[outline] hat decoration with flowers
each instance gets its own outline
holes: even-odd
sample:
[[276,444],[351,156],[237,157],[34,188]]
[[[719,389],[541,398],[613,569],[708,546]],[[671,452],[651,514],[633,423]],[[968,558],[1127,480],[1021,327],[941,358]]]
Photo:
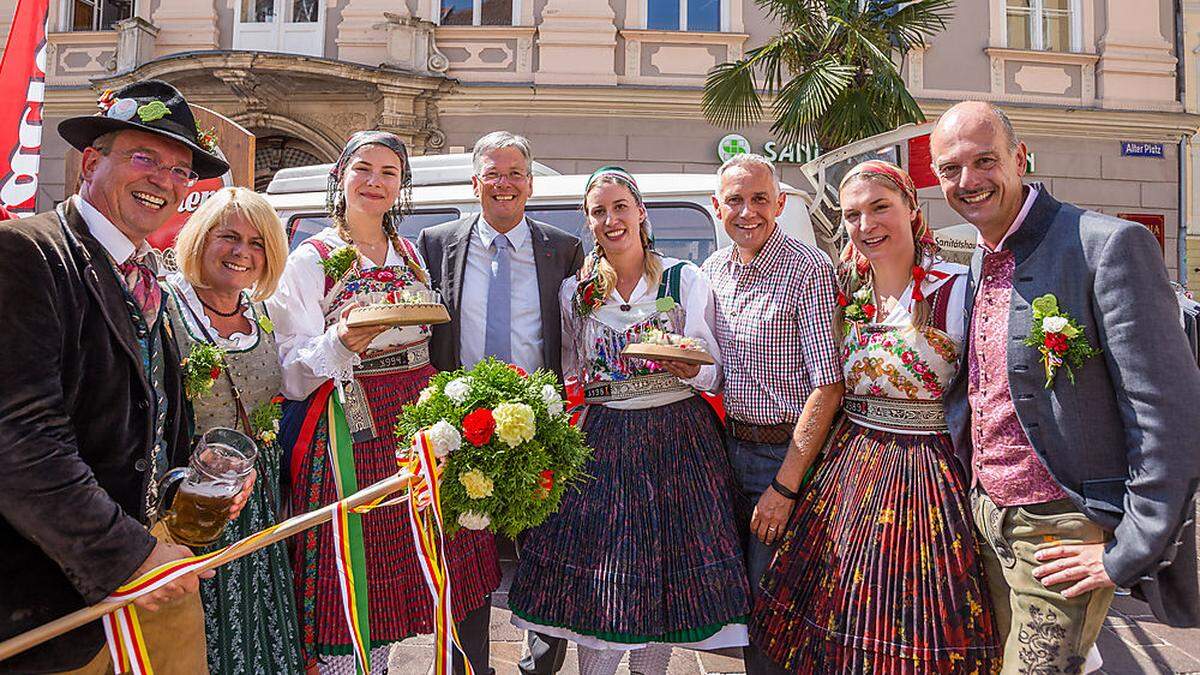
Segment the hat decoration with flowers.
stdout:
[[98,137],[114,131],[132,130],[155,134],[182,143],[193,152],[193,169],[201,179],[221,176],[229,170],[229,166],[217,153],[215,132],[201,130],[190,107],[181,93],[170,84],[157,80],[146,80],[133,83],[116,90],[106,90],[97,101],[99,112],[93,115],[68,118],[58,124],[58,133],[80,152],[91,146]]

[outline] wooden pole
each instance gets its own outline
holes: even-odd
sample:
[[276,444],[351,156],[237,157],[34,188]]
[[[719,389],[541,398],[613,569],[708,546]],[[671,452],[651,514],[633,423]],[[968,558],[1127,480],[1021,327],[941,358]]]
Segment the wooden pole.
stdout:
[[[115,601],[107,600],[82,609],[0,643],[0,661],[103,617],[119,608],[132,603],[132,598]],[[320,509],[285,520],[277,530],[251,546],[237,552],[231,557],[210,559],[198,567],[197,571],[209,570],[283,540],[290,536],[331,520],[339,503],[335,502]],[[410,471],[404,470],[349,496],[344,501],[352,508],[372,503],[406,487],[414,477]]]

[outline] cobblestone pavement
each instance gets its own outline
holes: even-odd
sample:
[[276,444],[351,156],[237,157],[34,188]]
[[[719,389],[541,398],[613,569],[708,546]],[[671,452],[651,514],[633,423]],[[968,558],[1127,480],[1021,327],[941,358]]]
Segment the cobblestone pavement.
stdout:
[[[1154,621],[1146,605],[1130,597],[1116,597],[1097,644],[1105,663],[1101,672],[1110,675],[1173,674],[1187,673],[1200,675],[1200,629],[1175,629]],[[513,561],[502,553],[505,573],[500,589],[493,595],[491,622],[491,662],[498,675],[516,675],[524,644],[524,634],[510,624],[507,608],[507,589],[511,579]],[[676,649],[670,663],[668,675],[699,675],[745,673],[738,649],[714,653]],[[432,637],[419,635],[393,647],[389,667],[389,675],[427,675],[432,672]],[[571,646],[561,674],[578,675],[577,658]],[[617,671],[618,675],[629,675],[628,667],[623,663]]]

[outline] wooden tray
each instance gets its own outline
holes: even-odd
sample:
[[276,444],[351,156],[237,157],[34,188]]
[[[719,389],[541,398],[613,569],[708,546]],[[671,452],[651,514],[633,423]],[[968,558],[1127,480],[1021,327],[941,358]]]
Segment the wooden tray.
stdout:
[[688,349],[676,346],[642,343],[630,343],[622,351],[622,355],[653,360],[666,359],[700,365],[711,365],[716,362],[711,355],[704,350]]
[[450,318],[447,311],[443,305],[433,303],[423,304],[375,304],[352,309],[347,319],[347,325],[352,328],[366,326],[405,326],[439,324],[449,322]]

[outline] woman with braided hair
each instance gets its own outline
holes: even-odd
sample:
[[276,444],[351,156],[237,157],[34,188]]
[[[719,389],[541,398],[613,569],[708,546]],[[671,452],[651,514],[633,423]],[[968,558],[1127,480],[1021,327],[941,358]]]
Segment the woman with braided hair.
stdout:
[[838,325],[843,332],[843,357],[846,388],[842,412],[809,484],[805,486],[771,566],[762,578],[762,592],[751,616],[750,639],[787,672],[901,674],[999,672],[1001,657],[982,561],[977,549],[965,477],[957,464],[945,422],[942,392],[957,372],[964,329],[965,267],[943,262],[918,206],[915,186],[906,172],[889,163],[872,160],[855,166],[840,183],[840,202],[849,241],[839,263]]
[[[364,294],[428,290],[428,274],[414,246],[398,235],[397,226],[410,204],[411,172],[405,145],[395,134],[367,130],[353,135],[330,172],[327,206],[335,224],[308,239],[291,254],[276,294],[269,303],[283,370],[283,395],[290,400],[281,429],[282,446],[290,449],[290,507],[294,514],[313,510],[394,474],[397,469],[394,426],[403,405],[415,400],[435,371],[429,364],[429,326],[349,328],[345,318]],[[380,509],[364,519],[351,515],[349,560],[359,598],[367,598],[362,639],[369,633],[372,672],[386,672],[389,645],[409,636],[434,630],[432,607],[403,509]],[[354,673],[352,638],[345,621],[331,537],[322,527],[292,540],[292,559],[303,648],[309,663],[319,663],[321,673]],[[463,530],[446,540],[456,620],[476,615],[499,582],[500,572],[491,533]],[[476,671],[486,674],[486,660]]]
[[585,188],[584,213],[597,246],[577,278],[567,278],[561,289],[564,373],[583,384],[586,406],[581,425],[594,454],[583,470],[596,478],[565,494],[559,511],[525,536],[508,601],[517,626],[577,642],[581,675],[612,675],[628,651],[631,671],[645,675],[665,674],[673,645],[707,649],[745,645],[749,591],[733,508],[734,487],[718,419],[698,392],[713,390],[719,381],[719,367],[664,360],[653,362],[622,355],[623,348],[657,330],[702,340],[715,352],[714,305],[707,281],[695,264],[661,255],[652,248],[646,210],[634,178],[619,167],[604,167],[592,175]]

